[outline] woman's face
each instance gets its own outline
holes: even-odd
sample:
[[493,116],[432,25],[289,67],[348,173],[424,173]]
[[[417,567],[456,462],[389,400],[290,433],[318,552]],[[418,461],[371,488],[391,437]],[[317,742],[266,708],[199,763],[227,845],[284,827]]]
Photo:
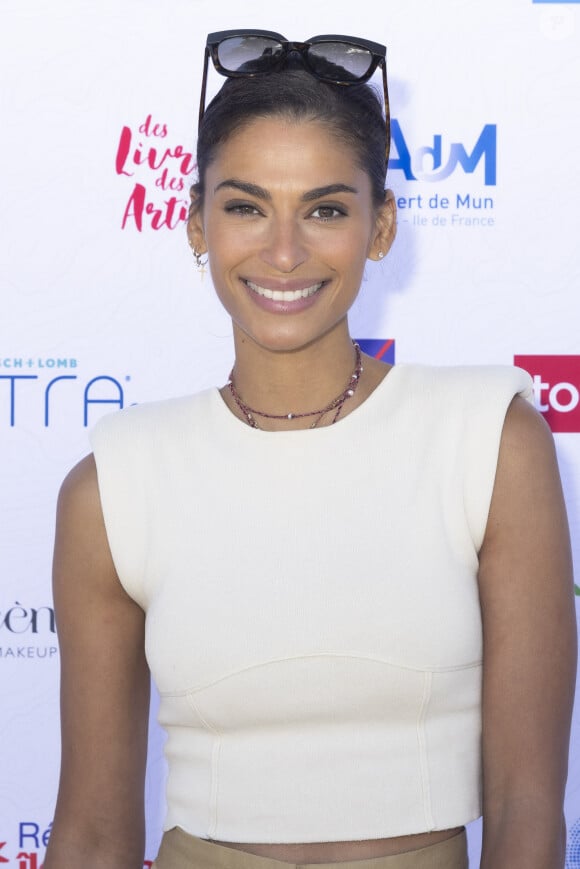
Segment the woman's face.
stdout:
[[200,252],[207,249],[214,286],[223,305],[231,316],[235,327],[266,350],[290,351],[303,347],[337,327],[344,319],[358,292],[366,259],[388,251],[394,232],[394,205],[391,197],[379,211],[373,207],[370,180],[366,172],[358,167],[351,149],[337,140],[325,126],[315,121],[296,122],[277,118],[257,119],[224,143],[206,173],[204,203],[189,223],[190,240]]

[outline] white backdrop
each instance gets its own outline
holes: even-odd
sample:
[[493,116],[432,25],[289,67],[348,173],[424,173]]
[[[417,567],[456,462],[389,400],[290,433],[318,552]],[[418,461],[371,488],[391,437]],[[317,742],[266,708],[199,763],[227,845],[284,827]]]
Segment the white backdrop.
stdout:
[[[192,161],[204,42],[207,31],[246,25],[277,30],[296,40],[324,32],[352,33],[387,43],[394,136],[390,181],[401,206],[396,246],[383,264],[370,264],[352,319],[352,334],[361,339],[391,340],[395,361],[522,364],[536,377],[537,401],[554,429],[570,516],[576,564],[580,556],[580,338],[577,141],[580,135],[580,10],[577,3],[496,0],[471,5],[459,0],[385,0],[366,3],[249,0],[242,6],[229,0],[100,0],[4,0],[0,6],[1,159],[2,184],[0,278],[0,864],[21,869],[39,869],[50,830],[59,767],[58,650],[51,610],[50,569],[56,493],[64,473],[88,450],[87,429],[103,413],[127,404],[180,394],[225,381],[232,359],[229,321],[215,300],[208,276],[201,282],[186,243],[182,219]],[[163,810],[162,738],[153,712],[147,791],[149,860],[155,855]],[[580,742],[577,710],[566,805],[569,828],[568,869],[580,869]],[[470,852],[477,866],[479,826],[470,827]],[[222,83],[210,72],[212,90]]]

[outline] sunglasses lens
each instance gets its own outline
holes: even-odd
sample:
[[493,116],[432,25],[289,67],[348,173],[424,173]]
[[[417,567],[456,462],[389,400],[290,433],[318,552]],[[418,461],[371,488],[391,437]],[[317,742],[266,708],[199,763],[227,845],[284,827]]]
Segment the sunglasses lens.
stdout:
[[333,80],[349,82],[362,80],[368,74],[373,62],[373,55],[368,49],[350,44],[338,42],[325,42],[312,44],[308,49],[308,59],[313,70],[316,74]]
[[281,44],[275,40],[267,37],[244,35],[242,36],[225,38],[218,46],[218,59],[225,72],[243,72],[249,74],[268,70],[275,66],[283,52]]

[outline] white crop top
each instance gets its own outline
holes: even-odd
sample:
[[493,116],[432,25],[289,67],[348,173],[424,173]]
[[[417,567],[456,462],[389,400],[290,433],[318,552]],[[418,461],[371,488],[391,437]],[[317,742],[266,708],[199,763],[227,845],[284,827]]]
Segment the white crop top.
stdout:
[[531,401],[531,380],[523,370],[506,367],[433,367],[399,364],[362,405],[331,427],[290,432],[266,432],[250,428],[229,411],[216,388],[191,396],[132,407],[101,419],[91,435],[110,550],[124,588],[146,611],[146,654],[161,697],[159,719],[168,734],[165,751],[168,763],[166,830],[178,825],[195,836],[241,842],[301,842],[373,839],[444,829],[469,822],[480,815],[480,704],[482,636],[476,572],[492,493],[502,426],[508,405],[518,391]]

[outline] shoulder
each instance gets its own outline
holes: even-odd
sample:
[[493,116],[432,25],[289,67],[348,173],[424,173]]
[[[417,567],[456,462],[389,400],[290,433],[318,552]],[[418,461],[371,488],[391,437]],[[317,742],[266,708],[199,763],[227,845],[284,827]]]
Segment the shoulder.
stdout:
[[[494,504],[495,510],[503,504],[512,504],[519,498],[533,498],[539,504],[547,497],[548,493],[556,491],[559,498],[560,492],[559,472],[553,435],[547,423],[541,415],[534,407],[519,396],[515,396],[508,407],[501,435],[494,495]],[[534,509],[534,505],[530,502],[525,509],[528,513]]]
[[412,364],[400,365],[402,378],[408,386],[433,394],[443,395],[472,396],[477,400],[500,394],[519,394],[530,402],[533,396],[532,381],[530,375],[522,369],[514,366],[500,365],[443,366]]
[[516,450],[521,453],[522,449],[527,453],[540,451],[549,453],[551,456],[554,452],[554,440],[550,429],[544,418],[533,406],[530,402],[525,400],[521,395],[515,395],[510,404],[507,411],[503,428],[501,442],[502,448],[506,453]]
[[81,507],[85,510],[96,507],[99,498],[96,466],[93,454],[91,453],[82,459],[68,472],[61,485],[58,500],[59,511],[71,509],[73,512]]

